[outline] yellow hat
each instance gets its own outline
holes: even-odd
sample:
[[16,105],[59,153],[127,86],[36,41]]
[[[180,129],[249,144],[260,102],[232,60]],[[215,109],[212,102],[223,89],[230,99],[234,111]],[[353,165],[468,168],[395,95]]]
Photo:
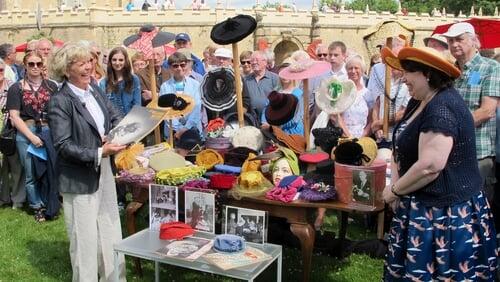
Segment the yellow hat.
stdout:
[[215,165],[224,163],[224,160],[222,156],[216,151],[212,149],[206,149],[204,150],[203,150],[197,154],[196,155],[196,163],[197,165],[205,167],[207,170],[212,169]]

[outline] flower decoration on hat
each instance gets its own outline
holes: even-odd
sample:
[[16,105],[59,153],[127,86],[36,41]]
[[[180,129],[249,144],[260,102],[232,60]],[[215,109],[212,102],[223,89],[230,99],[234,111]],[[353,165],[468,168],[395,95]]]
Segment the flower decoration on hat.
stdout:
[[347,80],[341,81],[335,75],[329,78],[322,81],[318,90],[315,95],[316,95],[316,102],[319,108],[325,112],[329,114],[340,114],[346,110],[355,102],[356,98],[356,88],[354,84],[351,80]]
[[332,103],[332,107],[334,104],[333,102],[337,101],[339,97],[342,92],[342,85],[339,83],[335,81],[328,85],[328,91],[330,95],[331,100],[333,104]]
[[206,128],[207,132],[207,136],[210,138],[217,138],[221,136],[224,129],[225,123],[225,121],[221,118],[215,118],[217,119],[210,120]]

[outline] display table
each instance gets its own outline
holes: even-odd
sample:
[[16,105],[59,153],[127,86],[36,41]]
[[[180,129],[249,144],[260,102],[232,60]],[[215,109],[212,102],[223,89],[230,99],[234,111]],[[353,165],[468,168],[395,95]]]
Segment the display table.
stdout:
[[[193,261],[171,258],[157,254],[156,251],[166,245],[168,241],[160,240],[158,231],[152,231],[145,229],[126,238],[114,245],[115,261],[115,269],[118,269],[118,254],[121,253],[127,255],[154,261],[155,263],[155,281],[160,282],[160,275],[159,264],[163,263],[193,270],[210,273],[243,280],[252,281],[270,265],[277,260],[277,281],[281,282],[282,256],[282,247],[278,245],[268,244],[263,245],[251,243],[247,243],[247,245],[261,250],[272,257],[271,259],[246,267],[232,269],[224,271],[216,266],[211,264],[201,257]],[[194,235],[201,238],[214,239],[215,235],[198,232]],[[118,274],[120,273],[116,272],[116,281],[119,280]]]
[[318,208],[322,208],[341,211],[342,215],[340,237],[345,237],[347,222],[347,214],[352,212],[365,213],[378,213],[377,232],[378,239],[383,236],[384,216],[383,212],[384,206],[375,207],[371,207],[363,205],[350,204],[346,204],[334,201],[313,203],[299,200],[287,203],[269,200],[262,196],[260,197],[247,197],[240,200],[230,199],[228,204],[235,206],[266,211],[272,216],[286,218],[290,226],[292,232],[299,240],[301,244],[301,248],[303,263],[303,281],[309,281],[310,277],[312,256],[315,238],[315,231],[313,225],[308,221],[310,214],[314,214]]

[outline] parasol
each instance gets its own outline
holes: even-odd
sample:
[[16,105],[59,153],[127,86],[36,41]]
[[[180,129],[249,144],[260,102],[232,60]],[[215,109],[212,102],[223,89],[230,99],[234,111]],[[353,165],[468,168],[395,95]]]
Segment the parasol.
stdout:
[[[473,26],[481,44],[481,49],[491,49],[495,48],[500,47],[500,20],[490,19],[486,19],[472,18],[465,21],[469,23]],[[438,26],[434,29],[433,34],[442,34],[448,31],[449,27],[454,23],[447,24]]]

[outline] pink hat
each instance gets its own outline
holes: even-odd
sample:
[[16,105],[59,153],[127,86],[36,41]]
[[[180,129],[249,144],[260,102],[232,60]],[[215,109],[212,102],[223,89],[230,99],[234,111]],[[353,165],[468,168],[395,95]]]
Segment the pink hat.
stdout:
[[281,78],[293,80],[299,80],[311,78],[319,76],[331,70],[331,66],[330,63],[321,61],[315,61],[304,51],[299,50],[293,53],[289,61],[290,65],[279,72],[279,75]]

